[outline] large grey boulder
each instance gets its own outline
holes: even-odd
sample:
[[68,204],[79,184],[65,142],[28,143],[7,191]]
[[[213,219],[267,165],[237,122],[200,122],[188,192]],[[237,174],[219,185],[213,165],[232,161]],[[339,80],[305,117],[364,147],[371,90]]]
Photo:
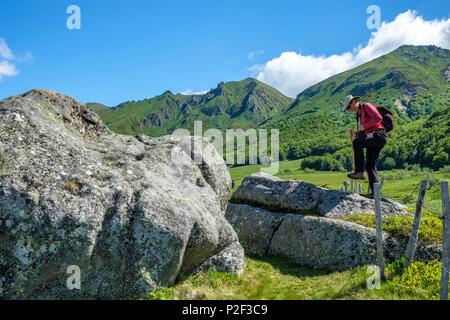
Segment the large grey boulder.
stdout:
[[[240,273],[244,266],[243,250],[233,229],[224,216],[231,180],[225,163],[207,142],[202,141],[206,150],[200,163],[194,163],[192,154],[186,153],[186,146],[193,143],[190,137],[168,137],[158,138],[121,136],[111,133],[92,111],[73,99],[50,91],[35,90],[23,95],[0,101],[0,299],[92,299],[136,298],[158,287],[172,284],[179,275],[210,269]],[[78,266],[81,271],[81,289],[69,290],[65,284],[70,275],[66,273],[69,266]]]
[[[285,213],[275,212],[243,204],[229,204],[226,216],[234,227],[247,255],[258,257],[271,256],[280,256],[290,258],[301,266],[336,271],[346,270],[361,265],[376,264],[377,257],[376,250],[376,233],[375,229],[365,227],[357,224],[335,219],[315,216],[306,216],[294,213]],[[406,253],[406,242],[384,232],[384,256],[388,262],[401,258]],[[439,245],[424,246],[420,245],[416,253],[415,259],[426,260],[434,258],[439,259],[441,255],[442,249]]]
[[[246,177],[238,189],[232,195],[231,202],[251,205],[255,207],[259,207],[275,211],[318,215],[328,217],[334,217],[363,212],[368,213],[374,213],[374,200],[355,194],[348,193],[343,191],[325,189],[303,181],[291,181],[283,180],[265,173],[259,173]],[[404,210],[404,206],[391,200],[384,200],[382,203],[382,213],[386,215],[407,214]]]
[[246,205],[234,204],[230,203],[228,207],[226,217],[238,234],[239,239],[247,254],[258,257],[263,257],[267,255],[273,237],[275,233],[286,215],[275,212],[271,212],[261,208],[253,207]]
[[[374,213],[374,201],[358,195],[335,190],[329,190],[301,181],[286,181],[264,173],[258,173],[245,178],[241,185],[232,196],[227,210],[226,217],[234,227],[247,255],[259,257],[270,256],[288,257],[303,266],[331,270],[346,270],[357,266],[376,263],[376,230],[353,223],[343,221],[338,218],[354,213]],[[384,233],[384,255],[387,261],[392,261],[402,257],[406,250],[406,241]],[[439,258],[443,249],[438,245],[426,246],[420,245],[416,253],[416,259]],[[384,215],[409,214],[403,211],[404,206],[385,198],[382,203],[382,210]]]

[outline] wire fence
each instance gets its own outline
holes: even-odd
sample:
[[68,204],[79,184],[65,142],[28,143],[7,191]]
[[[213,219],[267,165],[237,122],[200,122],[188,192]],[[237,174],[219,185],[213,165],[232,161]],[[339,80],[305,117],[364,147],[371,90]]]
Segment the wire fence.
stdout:
[[[400,228],[403,234],[409,234],[410,237],[415,240],[416,244],[416,248],[415,253],[411,258],[408,257],[405,250],[404,258],[409,260],[407,265],[411,265],[415,261],[414,257],[417,253],[418,249],[422,250],[431,260],[437,260],[437,258],[434,254],[429,251],[427,246],[420,239],[420,227],[419,230],[419,234],[416,238],[412,231],[412,223],[411,226],[405,225],[401,225]],[[443,214],[443,210],[441,206],[438,207],[430,205],[429,201],[425,195],[422,204],[422,208],[426,209],[430,213],[439,217],[442,221],[444,223],[445,218]],[[439,184],[440,180],[432,178],[430,180],[426,179],[429,183],[427,190],[426,189],[428,196],[430,192],[434,194],[441,194],[441,189],[440,191]],[[419,294],[430,294],[429,291],[420,287],[414,287],[402,285],[397,283],[393,283],[393,286],[405,289],[412,290]],[[408,203],[412,203],[417,199],[417,195],[419,191],[420,185],[417,185],[412,191],[410,195],[405,197],[404,199],[409,199]],[[443,266],[441,271],[450,274],[449,270]],[[350,190],[350,192],[358,191],[360,188],[356,187],[354,190]]]
[[[419,248],[429,256],[430,260],[435,260],[436,256],[430,253],[426,245],[420,241],[420,237],[415,237],[411,229],[405,225],[406,226],[401,226],[402,231],[407,233],[404,234],[409,233],[410,237],[414,239],[417,245],[415,252],[416,253]],[[445,219],[446,219],[442,213],[442,208],[438,211],[434,208],[429,207],[427,204],[427,199],[425,196],[421,207],[427,209],[430,213],[438,215],[443,222],[443,224]],[[401,284],[395,283],[394,286],[406,288],[409,290],[413,289],[418,293],[428,293],[428,291],[422,288],[418,287],[412,287],[402,286]],[[434,184],[430,184],[427,188],[427,192],[432,190],[439,193],[442,191]],[[411,258],[407,257],[406,252],[405,253],[404,258],[409,260],[408,263],[411,264],[414,262],[414,254]],[[419,190],[419,184],[412,192],[410,196],[411,197],[416,194]],[[442,265],[442,272],[445,272],[450,275],[450,271]],[[420,228],[419,233],[420,235]]]

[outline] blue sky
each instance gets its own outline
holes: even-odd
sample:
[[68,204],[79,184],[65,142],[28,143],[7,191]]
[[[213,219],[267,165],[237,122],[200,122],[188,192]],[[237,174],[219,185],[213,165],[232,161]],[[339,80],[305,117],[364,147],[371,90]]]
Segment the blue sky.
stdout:
[[[450,7],[447,1],[438,0],[416,1],[378,1],[351,0],[345,1],[301,1],[297,0],[261,1],[228,0],[224,1],[162,1],[136,0],[122,1],[92,0],[0,0],[0,39],[4,39],[14,56],[12,62],[19,71],[16,76],[4,77],[0,80],[0,99],[35,88],[46,88],[73,96],[84,102],[95,101],[113,105],[129,100],[136,100],[155,96],[167,90],[178,92],[189,90],[197,91],[212,88],[222,81],[240,80],[261,71],[260,78],[291,94],[304,88],[304,83],[289,88],[286,84],[290,79],[283,79],[283,84],[273,79],[273,71],[264,65],[286,52],[295,52],[302,55],[327,56],[344,53],[367,43],[373,32],[366,27],[367,7],[373,3],[380,7],[382,21],[392,21],[400,14],[410,9],[416,10],[424,20],[449,19]],[[73,3],[81,8],[81,30],[69,30],[66,26],[66,8]],[[301,78],[303,73],[293,76]]]

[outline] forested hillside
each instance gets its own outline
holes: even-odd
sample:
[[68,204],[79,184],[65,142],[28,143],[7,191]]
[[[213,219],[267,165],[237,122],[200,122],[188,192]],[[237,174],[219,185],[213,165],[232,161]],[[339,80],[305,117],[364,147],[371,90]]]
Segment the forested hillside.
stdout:
[[397,127],[390,135],[390,141],[381,158],[381,168],[399,168],[409,164],[418,164],[436,169],[449,164],[450,142],[448,138],[448,118],[450,102],[450,84],[448,74],[450,63],[450,51],[432,46],[415,47],[411,46],[403,46],[395,51],[354,69],[332,77],[302,92],[291,107],[284,113],[269,120],[262,127],[280,128],[282,157],[289,159],[305,159],[302,163],[302,167],[323,170],[342,170],[351,168],[351,146],[347,133],[349,127],[356,128],[355,115],[342,112],[342,100],[348,94],[363,96],[362,101],[368,101],[387,108],[395,113]]

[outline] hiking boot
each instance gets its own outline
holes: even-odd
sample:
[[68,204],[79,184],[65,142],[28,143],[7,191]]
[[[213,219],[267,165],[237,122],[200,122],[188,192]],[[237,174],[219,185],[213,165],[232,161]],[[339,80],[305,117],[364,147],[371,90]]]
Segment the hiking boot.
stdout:
[[361,196],[366,198],[374,200],[372,199],[374,199],[374,195],[370,193],[368,194],[361,194]]
[[349,174],[348,173],[348,177],[351,179],[356,180],[365,180],[365,173],[363,172],[357,172]]

